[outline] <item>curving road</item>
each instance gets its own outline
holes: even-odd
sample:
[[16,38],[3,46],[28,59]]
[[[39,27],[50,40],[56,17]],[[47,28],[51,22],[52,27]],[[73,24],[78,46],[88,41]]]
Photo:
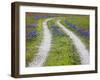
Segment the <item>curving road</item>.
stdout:
[[82,42],[78,37],[78,36],[73,33],[73,32],[66,28],[65,29],[65,25],[64,27],[60,22],[60,20],[57,20],[56,24],[63,30],[66,34],[67,35],[72,39],[73,43],[74,44],[76,48],[79,53],[81,61],[81,64],[89,64],[89,53],[85,46]]
[[51,37],[52,37],[50,32],[48,28],[47,22],[51,20],[53,18],[48,18],[50,19],[46,19],[43,23],[43,39],[39,47],[38,53],[37,54],[35,58],[36,59],[32,59],[34,60],[29,64],[29,67],[33,67],[36,66],[37,67],[42,66],[45,61],[47,56],[48,56],[48,53],[50,49],[51,45]]

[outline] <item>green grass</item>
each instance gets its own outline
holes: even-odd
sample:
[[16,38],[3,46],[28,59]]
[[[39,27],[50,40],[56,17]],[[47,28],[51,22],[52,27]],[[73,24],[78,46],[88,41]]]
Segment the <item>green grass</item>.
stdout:
[[[88,50],[89,50],[89,38],[83,36],[75,30],[69,27],[64,21],[66,20],[77,26],[79,28],[85,29],[85,30],[89,31],[89,17],[87,16],[75,16],[73,15],[74,20],[72,20],[70,16],[65,17],[61,18],[61,23],[67,28],[75,33],[81,40],[85,45]],[[80,23],[80,24],[79,25],[79,23]]]
[[73,24],[78,26],[80,28],[87,30],[89,30],[89,16],[85,15],[87,16],[83,15],[68,15],[70,16],[65,16],[64,19],[65,19],[69,22],[73,23]]
[[33,16],[26,16],[26,24],[29,24],[38,23],[37,20],[35,20],[34,21]]
[[55,33],[55,31],[51,29],[51,25],[56,23],[55,22],[56,18],[55,20],[53,20],[49,22],[48,21],[49,28],[52,34],[52,44],[51,49],[47,58],[46,63],[45,61],[44,66],[54,66],[69,65],[74,65],[81,64],[80,61],[80,59],[77,51],[76,50],[76,49],[73,44],[71,39],[70,39],[68,35],[67,37],[67,35],[63,33],[62,35],[57,34],[53,34]]
[[[35,30],[38,32],[38,36],[34,38],[30,39],[26,39],[26,66],[28,66],[31,61],[32,61],[36,54],[38,50],[40,44],[43,36],[42,25],[43,19],[39,19],[38,21],[37,19],[37,23],[38,25]],[[28,17],[27,24],[32,24],[31,21],[32,23],[31,17]],[[34,29],[35,28],[31,29],[34,30]],[[34,20],[33,21],[34,23]],[[36,21],[35,22],[36,24]],[[31,31],[31,30],[30,29],[30,31]]]

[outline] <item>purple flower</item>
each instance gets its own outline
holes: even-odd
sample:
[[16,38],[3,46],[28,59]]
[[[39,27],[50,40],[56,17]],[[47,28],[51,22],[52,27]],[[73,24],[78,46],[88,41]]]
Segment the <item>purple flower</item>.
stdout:
[[48,18],[48,16],[33,16],[33,19],[37,20],[41,18]]
[[51,28],[51,29],[53,33],[53,35],[64,35],[64,34],[56,25],[52,25]]
[[90,36],[88,35],[90,35],[88,31],[84,31],[84,30],[79,28],[75,25],[71,23],[66,20],[65,19],[65,23],[71,28],[75,30],[83,36],[88,37]]
[[31,31],[33,32],[27,32],[26,34],[26,38],[29,39],[33,38],[37,36],[37,32],[35,31]]
[[38,20],[40,17],[41,16],[33,16],[33,19]]
[[34,28],[38,25],[36,24],[28,24],[27,23],[26,28]]

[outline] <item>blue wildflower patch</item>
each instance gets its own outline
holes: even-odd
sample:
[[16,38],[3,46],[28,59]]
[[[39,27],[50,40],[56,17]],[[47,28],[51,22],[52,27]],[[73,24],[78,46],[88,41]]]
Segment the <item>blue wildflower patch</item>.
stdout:
[[83,36],[88,37],[89,37],[90,33],[89,35],[89,31],[86,31],[77,27],[77,26],[71,23],[66,20],[65,19],[65,23],[71,28],[75,30]]
[[27,23],[26,28],[36,28],[37,26],[37,24],[28,24]]
[[27,39],[31,39],[37,37],[37,34],[39,34],[35,31],[31,31],[33,32],[28,32],[26,33],[26,37]]

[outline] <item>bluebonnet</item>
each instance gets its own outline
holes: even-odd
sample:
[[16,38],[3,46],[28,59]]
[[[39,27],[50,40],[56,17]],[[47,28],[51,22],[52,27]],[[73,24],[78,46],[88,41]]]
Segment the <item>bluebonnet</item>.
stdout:
[[33,16],[34,21],[35,20],[37,20],[41,17],[39,16]]
[[41,16],[41,18],[47,18],[49,16]]
[[33,28],[37,27],[37,24],[28,24],[27,23],[26,28]]
[[81,33],[80,34],[84,36],[89,37],[89,32],[87,31],[85,31],[81,29],[80,29],[77,31]]
[[31,31],[33,32],[27,32],[26,34],[26,38],[29,39],[33,38],[37,36],[37,32],[35,31]]
[[41,18],[48,18],[50,16],[33,16],[33,19],[36,20],[37,20]]
[[71,23],[66,20],[65,19],[65,23],[70,27],[80,33],[82,36],[89,37],[90,33],[89,35],[89,31],[85,31],[79,28],[75,25]]
[[64,35],[64,34],[56,25],[52,25],[51,28],[51,29],[53,33],[53,35]]

